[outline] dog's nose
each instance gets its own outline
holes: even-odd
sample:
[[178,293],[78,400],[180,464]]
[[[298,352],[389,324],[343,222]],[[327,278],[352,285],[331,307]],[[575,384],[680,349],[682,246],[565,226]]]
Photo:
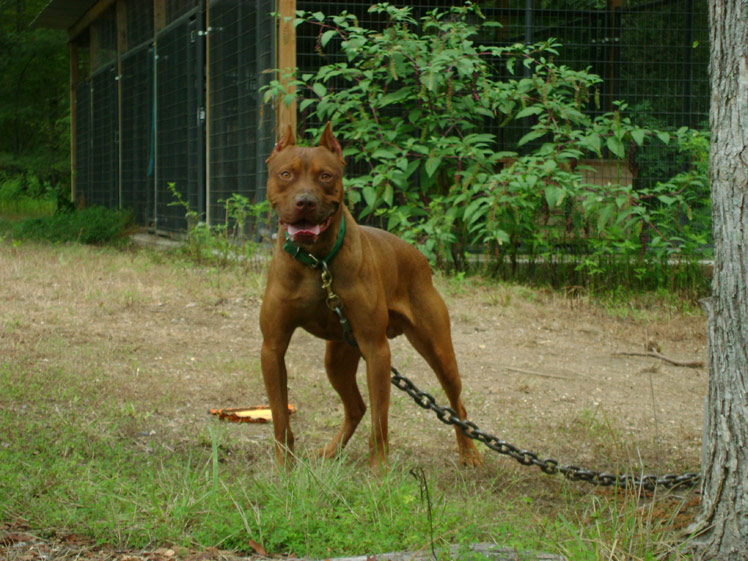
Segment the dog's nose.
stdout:
[[308,193],[304,193],[297,196],[295,203],[297,210],[303,210],[308,211],[316,209],[317,201],[315,197]]

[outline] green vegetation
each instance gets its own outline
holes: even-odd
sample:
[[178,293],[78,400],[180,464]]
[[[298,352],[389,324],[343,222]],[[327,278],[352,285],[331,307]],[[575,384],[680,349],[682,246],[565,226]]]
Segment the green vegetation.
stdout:
[[194,548],[217,547],[251,555],[251,539],[271,553],[304,555],[314,558],[427,548],[433,539],[438,550],[449,545],[495,541],[506,547],[560,552],[575,560],[609,558],[650,560],[673,545],[674,526],[684,504],[677,495],[648,498],[635,495],[595,493],[557,480],[538,480],[531,489],[523,479],[469,477],[456,468],[446,473],[429,473],[426,484],[432,499],[433,535],[422,487],[406,465],[395,465],[383,476],[372,475],[363,464],[343,459],[326,463],[302,458],[289,473],[277,472],[269,455],[249,462],[235,426],[215,425],[179,444],[143,433],[144,424],[162,429],[157,418],[143,415],[143,404],[118,398],[101,401],[93,371],[84,376],[52,365],[39,369],[0,363],[0,435],[0,519],[23,519],[36,531],[49,537],[60,531],[94,539],[96,543],[121,548],[140,548],[167,545]]
[[[46,0],[26,0],[22,2],[0,2],[0,74],[3,78],[0,82],[0,214],[25,214],[30,211],[37,215],[48,211],[48,205],[41,209],[31,199],[55,200],[59,194],[69,193],[70,157],[68,68],[65,31],[30,28],[29,24],[46,4]],[[8,182],[14,183],[20,198],[9,205],[7,194]]]
[[49,216],[55,212],[57,208],[56,194],[49,184],[40,182],[36,176],[25,177],[20,175],[8,176],[0,172],[0,216],[11,218]]
[[84,209],[67,212],[57,212],[51,215],[34,218],[28,218],[12,222],[0,220],[0,230],[5,230],[13,239],[43,241],[60,243],[73,242],[88,244],[103,244],[123,241],[135,226],[130,212],[118,210],[112,210],[101,207],[92,207]]
[[195,263],[214,265],[224,267],[231,263],[239,262],[249,267],[253,265],[260,247],[258,240],[260,225],[269,222],[270,204],[266,199],[258,203],[252,203],[248,198],[238,194],[233,194],[225,200],[218,201],[224,206],[224,223],[211,226],[199,219],[199,213],[192,209],[173,184],[169,184],[169,188],[175,200],[168,205],[184,208],[188,226],[186,242],[180,252]]
[[[680,529],[691,519],[693,492],[660,490],[656,494],[612,492],[548,476],[486,452],[487,468],[466,471],[439,454],[454,445],[450,434],[430,418],[425,433],[419,433],[418,407],[394,395],[392,469],[381,476],[368,472],[364,426],[342,459],[325,463],[302,456],[288,474],[275,469],[270,427],[223,424],[206,414],[209,407],[263,401],[256,316],[264,275],[231,265],[220,271],[153,252],[78,245],[0,240],[0,279],[6,291],[0,307],[0,522],[24,521],[34,534],[52,538],[72,535],[112,548],[218,548],[251,555],[253,539],[270,553],[323,557],[428,548],[432,539],[442,559],[445,546],[488,541],[508,547],[563,553],[570,559],[683,559]],[[577,443],[613,471],[640,471],[638,454],[653,455],[633,442],[627,426],[585,407],[559,425],[496,413],[512,440],[533,441],[533,431],[553,432],[570,447],[565,455],[575,460]],[[448,299],[457,298],[454,317],[471,330],[497,314],[507,323],[513,308],[529,318],[565,296],[468,277],[437,279]],[[304,404],[294,421],[302,437],[301,451],[314,449],[335,428],[340,413],[326,388],[319,354],[298,353],[293,357],[293,401]],[[626,331],[650,329],[658,334],[668,322],[681,326],[679,310],[650,296],[637,320],[633,301],[624,315],[620,301],[609,312],[628,319]],[[573,317],[584,323],[606,316],[587,302],[559,303],[559,307],[579,306]],[[410,471],[423,467],[432,504],[433,536],[422,486]],[[678,454],[657,465],[678,472],[696,456]]]
[[[699,260],[709,256],[710,216],[706,163],[709,142],[703,133],[683,128],[676,131],[643,128],[634,122],[625,103],[619,102],[613,112],[601,112],[596,98],[601,78],[584,70],[575,70],[554,61],[562,47],[552,40],[534,45],[491,46],[479,43],[499,23],[485,21],[476,5],[433,12],[416,21],[409,9],[378,3],[369,10],[389,20],[384,30],[361,28],[354,16],[344,13],[329,18],[319,12],[302,14],[295,22],[318,26],[320,48],[336,47],[345,60],[324,65],[316,72],[272,82],[265,91],[265,100],[292,101],[286,86],[295,86],[306,127],[316,133],[315,124],[331,121],[356,172],[348,179],[348,193],[361,218],[375,221],[415,244],[439,267],[466,270],[478,259],[498,276],[602,289],[618,283],[646,289],[662,287],[701,293],[707,288]],[[595,180],[590,163],[612,160],[621,178],[631,151],[644,152],[656,145],[674,145],[689,163],[686,170],[669,180],[651,185]],[[512,146],[498,146],[496,131],[510,123],[522,124],[526,133]]]

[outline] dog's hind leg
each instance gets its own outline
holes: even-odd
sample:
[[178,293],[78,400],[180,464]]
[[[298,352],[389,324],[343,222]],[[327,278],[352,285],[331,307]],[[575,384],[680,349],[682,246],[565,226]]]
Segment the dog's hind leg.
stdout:
[[[432,368],[448,398],[451,407],[462,421],[468,417],[460,395],[462,386],[452,342],[448,312],[442,299],[435,290],[429,295],[428,305],[421,306],[415,316],[419,319],[418,324],[405,329],[405,334],[413,346]],[[468,466],[483,465],[483,460],[472,439],[468,438],[459,428],[455,427],[458,449],[461,462]]]
[[344,418],[341,426],[337,433],[327,445],[318,451],[323,458],[330,458],[336,455],[346,444],[356,429],[366,410],[365,404],[361,396],[356,380],[356,373],[361,354],[357,349],[341,341],[328,341],[325,359],[325,367],[329,381],[340,397],[344,410]]

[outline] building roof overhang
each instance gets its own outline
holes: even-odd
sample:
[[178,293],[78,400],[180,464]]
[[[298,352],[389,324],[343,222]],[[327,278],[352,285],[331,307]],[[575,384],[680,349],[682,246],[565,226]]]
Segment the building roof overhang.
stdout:
[[69,30],[96,4],[97,0],[50,0],[47,4],[31,23],[31,27]]

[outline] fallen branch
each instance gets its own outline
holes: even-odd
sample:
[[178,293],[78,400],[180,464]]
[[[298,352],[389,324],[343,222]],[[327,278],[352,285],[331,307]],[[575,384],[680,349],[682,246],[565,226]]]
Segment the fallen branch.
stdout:
[[513,367],[506,366],[505,368],[510,371],[517,372],[517,373],[530,375],[542,377],[558,379],[567,380],[573,380],[574,378],[566,376],[546,373],[530,370],[521,369]]
[[703,361],[683,361],[669,358],[654,350],[646,352],[618,352],[613,354],[619,355],[657,358],[675,366],[691,368],[701,368],[705,365]]

